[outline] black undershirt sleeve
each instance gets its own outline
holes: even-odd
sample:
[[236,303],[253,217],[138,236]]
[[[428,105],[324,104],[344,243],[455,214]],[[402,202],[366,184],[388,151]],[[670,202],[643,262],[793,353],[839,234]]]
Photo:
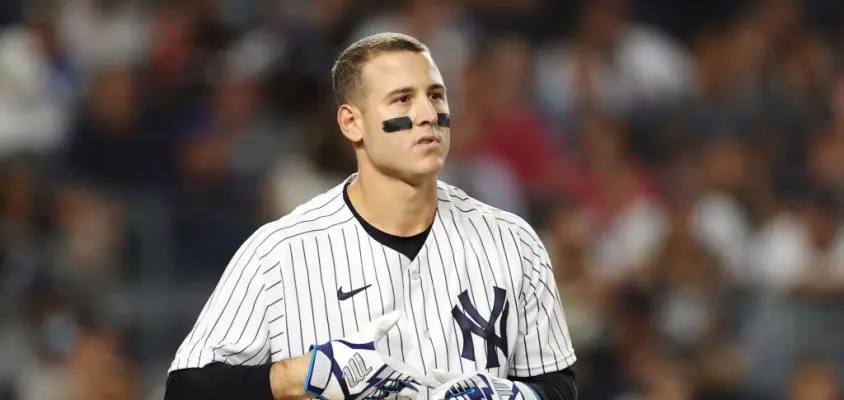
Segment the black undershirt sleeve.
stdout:
[[[273,364],[268,364],[253,366],[235,366],[222,363],[212,363],[205,367],[173,371],[168,377],[166,387],[165,400],[192,400],[196,399],[211,400],[273,400],[270,383],[270,369]],[[527,384],[536,391],[541,400],[578,400],[574,371],[568,368],[564,370],[527,378],[509,378]]]
[[273,400],[270,383],[270,371],[272,364],[266,364],[254,366],[235,366],[222,363],[213,363],[201,368],[186,369],[174,371],[169,374],[166,385],[165,400]]
[[510,380],[522,382],[527,384],[536,391],[541,400],[578,400],[578,395],[575,380],[575,376],[574,372],[571,368],[567,368],[559,371],[526,378],[517,378],[511,377]]

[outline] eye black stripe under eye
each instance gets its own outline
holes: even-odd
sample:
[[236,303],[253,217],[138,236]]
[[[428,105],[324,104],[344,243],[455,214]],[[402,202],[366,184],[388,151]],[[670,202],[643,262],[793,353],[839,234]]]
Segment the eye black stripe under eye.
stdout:
[[446,113],[438,113],[437,116],[438,116],[438,120],[437,122],[438,126],[443,127],[450,127],[450,115]]
[[383,121],[382,125],[383,125],[382,129],[387,133],[392,133],[404,130],[410,130],[412,127],[412,121],[410,117],[404,116],[406,117],[398,117]]
[[[382,129],[387,133],[392,133],[404,130],[411,130],[413,124],[411,118],[406,116],[404,117],[399,117],[386,120],[382,122]],[[446,113],[437,113],[437,125],[441,127],[450,127],[450,115]]]

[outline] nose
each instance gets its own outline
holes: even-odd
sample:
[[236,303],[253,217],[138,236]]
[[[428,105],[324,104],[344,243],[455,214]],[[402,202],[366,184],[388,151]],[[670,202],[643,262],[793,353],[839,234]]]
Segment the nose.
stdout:
[[436,125],[438,116],[436,109],[430,100],[426,97],[424,100],[416,103],[416,118],[415,123],[420,126],[425,125]]

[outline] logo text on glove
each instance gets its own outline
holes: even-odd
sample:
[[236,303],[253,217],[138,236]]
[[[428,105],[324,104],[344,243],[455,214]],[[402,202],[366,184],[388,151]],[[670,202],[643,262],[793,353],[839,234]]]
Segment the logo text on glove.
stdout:
[[366,375],[370,373],[372,369],[366,365],[362,357],[359,353],[355,353],[350,360],[348,365],[344,368],[343,373],[344,380],[346,381],[348,387],[354,387],[364,379]]

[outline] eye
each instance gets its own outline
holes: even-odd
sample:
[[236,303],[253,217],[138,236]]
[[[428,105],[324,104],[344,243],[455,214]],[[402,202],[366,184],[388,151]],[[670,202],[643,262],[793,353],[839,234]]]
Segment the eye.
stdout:
[[407,95],[403,95],[403,96],[397,98],[393,101],[395,102],[405,104],[403,103],[407,103],[411,100],[411,96]]
[[441,101],[445,99],[445,97],[443,93],[431,93],[433,94],[429,95],[430,98],[435,101]]

